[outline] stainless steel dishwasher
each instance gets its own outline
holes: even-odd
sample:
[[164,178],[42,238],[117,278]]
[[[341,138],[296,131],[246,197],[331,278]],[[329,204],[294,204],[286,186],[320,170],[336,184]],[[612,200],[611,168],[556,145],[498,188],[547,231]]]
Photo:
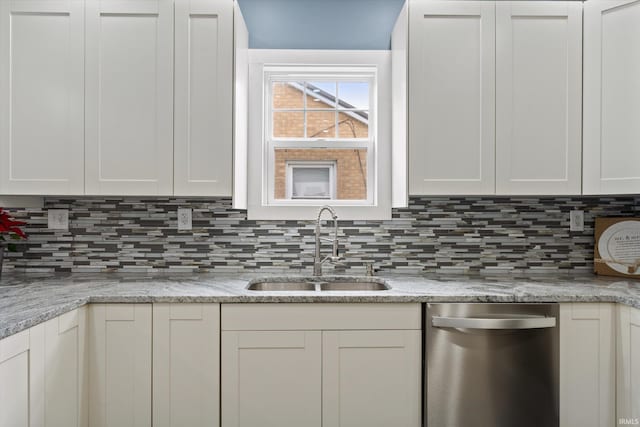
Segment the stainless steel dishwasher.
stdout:
[[426,427],[559,427],[559,325],[557,304],[426,304],[425,417]]

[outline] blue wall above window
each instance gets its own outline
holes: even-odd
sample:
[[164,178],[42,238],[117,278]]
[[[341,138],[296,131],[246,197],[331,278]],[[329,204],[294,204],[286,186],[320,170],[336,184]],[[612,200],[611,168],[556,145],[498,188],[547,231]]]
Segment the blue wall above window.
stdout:
[[332,49],[355,50],[390,50],[391,33],[399,13],[405,0],[238,0],[250,34],[249,47],[256,49]]

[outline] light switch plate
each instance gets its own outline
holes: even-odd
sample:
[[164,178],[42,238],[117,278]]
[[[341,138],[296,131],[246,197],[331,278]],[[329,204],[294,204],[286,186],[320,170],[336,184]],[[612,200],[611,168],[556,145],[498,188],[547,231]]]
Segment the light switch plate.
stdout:
[[180,208],[177,210],[178,222],[178,230],[183,231],[192,230],[192,210],[189,208]]
[[580,231],[584,231],[584,211],[580,210],[574,210],[570,212],[570,231],[574,231],[578,232]]
[[48,209],[48,228],[52,230],[61,230],[68,231],[69,227],[69,211],[66,209]]

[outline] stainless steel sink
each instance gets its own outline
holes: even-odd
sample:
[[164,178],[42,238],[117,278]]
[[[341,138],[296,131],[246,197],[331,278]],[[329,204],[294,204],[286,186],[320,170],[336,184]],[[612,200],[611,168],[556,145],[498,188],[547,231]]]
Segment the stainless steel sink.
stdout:
[[246,289],[256,291],[315,291],[316,287],[315,283],[309,282],[303,282],[291,281],[293,282],[281,281],[274,282],[268,281],[259,281],[250,283]]
[[384,283],[367,281],[369,282],[337,281],[339,282],[328,282],[319,284],[322,291],[380,291],[387,290],[390,288]]
[[329,276],[306,276],[304,277],[273,278],[257,279],[252,280],[247,287],[247,290],[254,291],[277,292],[288,292],[311,291],[319,292],[324,291],[339,291],[343,292],[358,291],[362,292],[371,291],[383,291],[391,289],[385,280],[379,278],[365,277]]

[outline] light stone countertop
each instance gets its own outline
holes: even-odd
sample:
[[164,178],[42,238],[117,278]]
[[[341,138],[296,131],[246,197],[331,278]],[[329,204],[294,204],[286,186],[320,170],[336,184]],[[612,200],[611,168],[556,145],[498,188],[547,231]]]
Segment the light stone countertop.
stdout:
[[612,302],[624,304],[640,309],[640,282],[610,277],[605,278],[591,275],[571,276],[534,275],[527,277],[493,277],[454,275],[419,275],[383,274],[376,276],[385,279],[392,289],[385,291],[293,291],[278,292],[248,291],[246,287],[251,279],[287,277],[281,274],[197,274],[189,273],[154,275],[136,273],[126,274],[105,273],[99,274],[38,275],[6,274],[0,279],[0,340],[88,303],[216,302],[221,303],[294,303],[306,302],[323,303],[450,302]]

